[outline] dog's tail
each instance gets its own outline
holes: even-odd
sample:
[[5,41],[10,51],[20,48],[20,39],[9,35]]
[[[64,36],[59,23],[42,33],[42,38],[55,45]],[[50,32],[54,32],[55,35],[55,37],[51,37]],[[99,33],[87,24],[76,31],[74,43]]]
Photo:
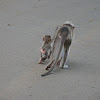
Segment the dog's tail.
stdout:
[[59,49],[58,54],[55,61],[53,65],[49,71],[41,75],[42,77],[50,74],[57,64],[57,62],[59,58],[60,54],[62,50],[63,45],[65,40],[64,38],[61,38],[60,48]]

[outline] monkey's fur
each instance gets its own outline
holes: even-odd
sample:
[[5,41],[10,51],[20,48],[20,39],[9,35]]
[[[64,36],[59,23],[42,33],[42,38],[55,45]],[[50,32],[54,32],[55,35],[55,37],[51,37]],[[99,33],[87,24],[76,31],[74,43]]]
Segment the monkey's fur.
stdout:
[[[51,53],[51,36],[49,35],[45,35],[43,38],[43,43],[40,51],[41,55],[40,59],[38,63],[38,64],[42,64],[48,57],[49,60]],[[49,54],[48,55],[48,53],[49,53]]]
[[[50,68],[51,66],[51,69],[47,72],[41,75],[41,76],[45,76],[50,74],[55,67],[55,65],[56,67],[59,60],[59,57],[61,53],[63,46],[64,48],[64,54],[63,61],[61,67],[63,68],[68,55],[69,48],[72,42],[73,35],[73,31],[75,27],[71,24],[71,23],[67,22],[66,23],[61,26],[61,27],[56,29],[56,34],[54,38],[54,41],[52,53],[53,57],[52,60],[49,65],[46,66]],[[56,50],[58,50],[56,54],[58,55],[54,55]]]

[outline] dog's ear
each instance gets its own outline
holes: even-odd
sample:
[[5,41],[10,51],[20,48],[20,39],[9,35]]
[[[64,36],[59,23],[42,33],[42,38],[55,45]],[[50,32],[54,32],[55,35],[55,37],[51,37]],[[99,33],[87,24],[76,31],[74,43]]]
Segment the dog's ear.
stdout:
[[74,29],[75,29],[74,25],[73,28]]
[[45,41],[44,37],[43,40],[44,41]]

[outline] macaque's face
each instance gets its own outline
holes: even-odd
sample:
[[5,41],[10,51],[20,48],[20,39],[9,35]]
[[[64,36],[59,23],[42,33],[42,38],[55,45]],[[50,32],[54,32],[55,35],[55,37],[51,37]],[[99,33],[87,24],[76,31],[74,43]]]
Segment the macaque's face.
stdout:
[[49,43],[51,40],[51,36],[49,35],[45,35],[43,39],[43,41],[46,41],[44,42]]

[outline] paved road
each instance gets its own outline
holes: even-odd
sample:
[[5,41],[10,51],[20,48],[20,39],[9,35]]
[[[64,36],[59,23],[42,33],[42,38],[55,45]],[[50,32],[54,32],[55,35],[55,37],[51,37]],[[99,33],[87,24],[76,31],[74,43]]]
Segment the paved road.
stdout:
[[[100,0],[8,0],[0,0],[0,100],[100,100],[100,58],[99,54],[100,48]],[[40,77],[41,73],[44,73],[45,65],[39,65],[37,64],[39,57],[39,49],[41,45],[42,37],[46,34],[52,35],[57,25],[61,25],[66,20],[71,20],[75,25],[75,38],[72,45],[68,61],[69,69],[59,69],[53,74],[46,77]]]

